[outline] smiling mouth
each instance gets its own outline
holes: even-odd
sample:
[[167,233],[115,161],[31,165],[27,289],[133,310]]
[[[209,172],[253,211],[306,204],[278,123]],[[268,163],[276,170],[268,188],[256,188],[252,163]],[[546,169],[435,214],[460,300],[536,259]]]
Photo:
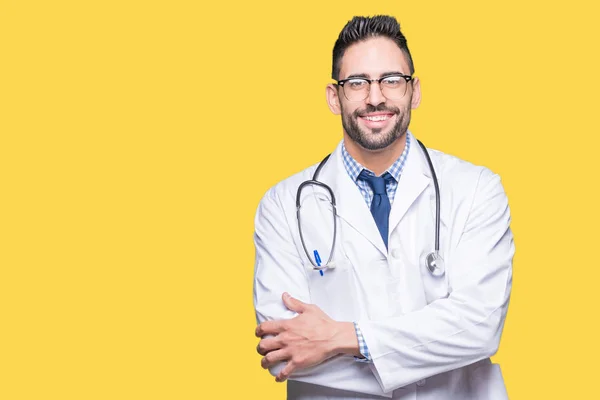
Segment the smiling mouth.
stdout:
[[374,113],[369,113],[358,116],[368,126],[374,128],[379,128],[387,125],[387,122],[394,117],[395,113],[391,112],[378,112]]
[[361,118],[366,119],[366,120],[375,122],[384,121],[389,119],[393,117],[393,114],[384,114],[382,115],[371,115],[361,116]]

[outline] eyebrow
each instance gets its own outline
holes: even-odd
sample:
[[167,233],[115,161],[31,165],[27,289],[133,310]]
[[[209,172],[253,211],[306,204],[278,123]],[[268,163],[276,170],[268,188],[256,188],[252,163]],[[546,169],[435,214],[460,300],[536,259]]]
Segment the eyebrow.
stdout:
[[[362,78],[366,79],[370,79],[370,76],[366,74],[362,73],[358,74],[352,74],[350,75],[346,78],[344,79]],[[408,75],[398,71],[388,71],[383,73],[380,75],[380,79],[382,77],[393,75]]]

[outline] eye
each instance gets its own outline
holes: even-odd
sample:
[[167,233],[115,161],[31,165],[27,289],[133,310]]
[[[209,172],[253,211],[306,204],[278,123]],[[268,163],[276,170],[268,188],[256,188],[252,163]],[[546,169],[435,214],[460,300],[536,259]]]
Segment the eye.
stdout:
[[360,79],[351,79],[346,82],[346,84],[350,89],[355,90],[360,90],[365,88],[368,86],[368,82],[366,80]]
[[381,83],[384,85],[391,88],[396,88],[406,82],[403,77],[395,76],[392,76],[381,79]]

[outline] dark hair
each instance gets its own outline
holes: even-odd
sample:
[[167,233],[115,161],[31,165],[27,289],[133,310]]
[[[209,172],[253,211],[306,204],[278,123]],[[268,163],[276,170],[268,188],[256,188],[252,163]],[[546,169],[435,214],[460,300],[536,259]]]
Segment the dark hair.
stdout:
[[332,78],[338,81],[340,70],[340,66],[341,60],[347,48],[356,43],[370,38],[379,37],[386,37],[394,41],[407,57],[411,76],[414,72],[414,66],[410,52],[407,45],[407,40],[400,30],[400,25],[394,17],[383,15],[369,17],[353,17],[344,27],[340,33],[333,49]]

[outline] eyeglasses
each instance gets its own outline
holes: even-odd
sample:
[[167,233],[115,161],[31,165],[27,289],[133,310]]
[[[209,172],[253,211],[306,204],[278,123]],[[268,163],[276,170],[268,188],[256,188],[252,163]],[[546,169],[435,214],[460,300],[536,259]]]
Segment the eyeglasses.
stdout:
[[377,82],[384,97],[390,100],[398,100],[404,97],[407,90],[408,82],[412,80],[412,76],[399,74],[395,75],[390,75],[377,79],[355,78],[344,79],[337,81],[337,84],[341,86],[345,97],[350,101],[356,102],[365,100],[369,95],[371,86],[373,82]]

